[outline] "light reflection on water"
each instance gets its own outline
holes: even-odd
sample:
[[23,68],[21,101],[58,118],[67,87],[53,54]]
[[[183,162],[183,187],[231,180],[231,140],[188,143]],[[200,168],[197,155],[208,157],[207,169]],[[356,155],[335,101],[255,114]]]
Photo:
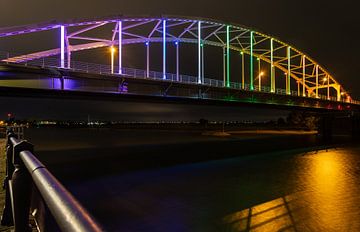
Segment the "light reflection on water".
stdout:
[[280,152],[240,157],[232,159],[181,165],[171,167],[154,169],[104,176],[70,184],[70,189],[106,228],[109,231],[216,231],[294,231],[298,232],[307,231],[360,231],[360,146],[326,151],[312,152],[304,154],[300,151]]
[[227,231],[360,231],[360,191],[359,184],[360,170],[358,149],[351,153],[345,149],[324,151],[308,154],[295,156],[295,168],[287,180],[287,184],[292,186],[299,191],[291,194],[253,206],[225,216],[222,219]]

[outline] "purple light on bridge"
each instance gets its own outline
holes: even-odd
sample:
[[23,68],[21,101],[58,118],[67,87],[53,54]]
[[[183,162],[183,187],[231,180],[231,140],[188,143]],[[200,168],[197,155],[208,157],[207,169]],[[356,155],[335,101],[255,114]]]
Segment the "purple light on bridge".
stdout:
[[60,48],[61,52],[61,68],[64,68],[65,66],[65,28],[64,26],[60,26],[61,34],[61,50]]
[[119,50],[118,48],[119,52],[118,54],[119,66],[119,74],[122,74],[122,21],[119,21],[118,24],[118,32],[119,46],[118,44]]

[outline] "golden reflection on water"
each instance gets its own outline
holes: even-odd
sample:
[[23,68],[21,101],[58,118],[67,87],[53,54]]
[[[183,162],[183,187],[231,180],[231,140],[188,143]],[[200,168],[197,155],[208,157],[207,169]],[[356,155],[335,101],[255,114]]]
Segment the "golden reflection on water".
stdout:
[[294,199],[290,196],[280,198],[266,202],[224,217],[223,222],[230,226],[231,231],[279,231],[277,230],[295,231],[293,227],[294,222],[294,218],[291,214],[291,210]]
[[297,189],[301,191],[278,198],[228,215],[223,218],[223,222],[230,231],[339,231],[360,231],[359,220],[359,207],[360,201],[358,184],[356,181],[358,174],[354,175],[354,168],[358,169],[357,165],[353,163],[354,159],[353,154],[347,154],[345,150],[332,150],[312,154],[300,155],[296,158],[296,166],[293,177],[288,180],[284,180],[285,184],[291,183]]

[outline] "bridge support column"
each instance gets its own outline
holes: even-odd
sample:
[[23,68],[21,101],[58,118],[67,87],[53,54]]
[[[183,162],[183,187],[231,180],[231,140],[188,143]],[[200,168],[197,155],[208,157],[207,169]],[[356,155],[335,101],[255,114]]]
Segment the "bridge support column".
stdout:
[[274,70],[275,72],[274,67],[273,52],[273,40],[274,40],[272,37],[271,42],[271,62],[270,67],[271,83],[271,92],[274,93],[275,91],[275,85]]
[[288,61],[288,71],[286,85],[286,93],[289,95],[291,95],[291,81],[290,83],[291,79],[291,47],[288,47],[287,51]]
[[253,47],[254,37],[254,33],[252,30],[250,33],[250,90],[253,91],[254,89],[253,80],[254,82],[254,72],[253,55]]
[[226,87],[226,53],[225,49],[227,48],[223,47],[223,86]]
[[202,66],[201,68],[202,60],[202,53],[201,55],[202,50],[201,45],[202,47],[201,42],[202,44],[201,39],[201,21],[199,21],[198,24],[198,84],[201,84],[202,82]]
[[65,33],[64,31],[65,36],[64,40],[65,39],[66,50],[67,58],[67,60],[66,58],[67,64],[66,66],[69,70],[71,67],[71,55],[70,42],[68,37],[66,27],[65,29]]
[[302,60],[303,71],[302,76],[302,88],[303,86],[302,95],[304,97],[306,97],[306,91],[305,87],[306,85],[305,81],[306,69],[306,57],[307,56],[303,55]]
[[118,72],[120,75],[123,74],[122,65],[122,21],[119,21],[118,24],[118,51],[119,49],[118,54],[119,69]]
[[227,62],[226,68],[227,72],[226,73],[227,78],[226,83],[226,87],[230,87],[230,26],[227,26],[226,33],[227,37],[226,35],[226,64]]
[[330,76],[327,75],[327,100],[330,100]]
[[258,88],[259,88],[258,91],[261,92],[261,62],[260,58],[256,59],[258,60],[258,85],[259,83]]
[[148,40],[145,44],[146,46],[146,75],[147,79],[149,77],[150,67],[149,68],[150,64],[150,44]]
[[60,66],[61,68],[65,68],[65,26],[61,25],[60,28]]
[[166,77],[166,22],[168,21],[164,20],[163,21],[163,42],[162,40],[163,44],[163,78],[165,81]]
[[202,54],[201,62],[201,70],[202,68],[201,72],[202,78],[202,83],[205,83],[204,70],[204,45],[202,42],[201,51],[201,56]]
[[179,81],[180,81],[179,66],[179,42],[177,41],[175,42],[176,48],[176,80]]
[[71,67],[71,52],[68,44],[67,49],[67,68],[70,69]]
[[319,65],[316,65],[316,98],[319,98],[318,91],[319,87],[318,89],[319,83],[318,85],[319,81]]

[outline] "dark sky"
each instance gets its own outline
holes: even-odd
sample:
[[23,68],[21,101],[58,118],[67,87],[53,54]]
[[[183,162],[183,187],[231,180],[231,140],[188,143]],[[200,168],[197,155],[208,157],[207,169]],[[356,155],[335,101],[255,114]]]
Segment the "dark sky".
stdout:
[[[244,25],[257,29],[267,34],[275,36],[308,54],[331,72],[336,79],[350,92],[353,98],[360,99],[360,81],[357,55],[360,51],[358,39],[360,32],[360,17],[356,5],[357,1],[328,1],[304,0],[300,1],[278,0],[246,0],[226,1],[184,0],[176,1],[154,0],[104,0],[100,1],[78,0],[63,0],[59,1],[39,0],[26,1],[22,0],[0,0],[0,27],[37,23],[55,19],[62,20],[77,18],[86,18],[116,15],[152,15],[156,16],[165,15],[182,15],[206,17]],[[0,50],[6,50],[0,43]]]

